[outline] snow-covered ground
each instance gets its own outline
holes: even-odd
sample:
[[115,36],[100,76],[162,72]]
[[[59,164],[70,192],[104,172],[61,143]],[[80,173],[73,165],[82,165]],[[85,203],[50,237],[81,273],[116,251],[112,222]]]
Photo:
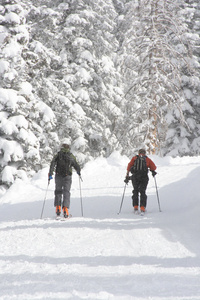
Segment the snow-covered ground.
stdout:
[[[81,182],[83,213],[82,218],[79,182],[77,174],[73,173],[73,183],[71,192],[71,208],[72,218],[63,222],[54,220],[55,210],[53,206],[54,188],[54,181],[51,181],[46,194],[48,168],[36,174],[31,181],[17,181],[0,200],[0,300],[71,299],[155,300],[193,300],[200,299],[200,220],[199,216],[200,204],[200,157],[166,158],[160,158],[156,156],[150,156],[157,166],[157,182],[161,208],[162,212],[159,211],[154,180],[151,175],[147,191],[148,195],[147,214],[143,217],[134,215],[131,202],[131,182],[126,188],[124,201],[120,215],[118,214],[124,189],[124,179],[129,158],[113,153],[108,159],[100,158],[87,164],[82,171],[83,182]],[[45,196],[46,200],[44,208],[43,219],[40,218]]]

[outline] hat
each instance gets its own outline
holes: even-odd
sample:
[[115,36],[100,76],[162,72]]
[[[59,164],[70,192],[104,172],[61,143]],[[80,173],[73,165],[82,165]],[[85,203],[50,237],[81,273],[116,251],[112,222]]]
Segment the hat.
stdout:
[[146,150],[144,149],[140,149],[138,153],[140,154],[144,154],[145,155],[146,154]]
[[64,138],[63,140],[62,138],[61,144],[66,144],[71,145],[71,141],[70,138]]
[[70,147],[71,143],[70,139],[68,138],[64,138],[61,142],[61,147],[68,148]]

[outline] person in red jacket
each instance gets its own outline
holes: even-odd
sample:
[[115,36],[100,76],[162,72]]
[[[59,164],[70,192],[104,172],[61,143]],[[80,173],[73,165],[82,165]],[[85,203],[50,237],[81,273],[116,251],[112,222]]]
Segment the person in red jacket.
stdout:
[[[153,177],[157,174],[155,171],[156,170],[156,166],[152,160],[148,157],[146,156],[146,152],[144,149],[140,149],[137,155],[132,158],[127,167],[127,172],[125,180],[124,180],[127,184],[130,178],[132,181],[133,188],[132,203],[134,208],[134,212],[138,214],[139,198],[139,193],[140,195],[140,207],[141,213],[144,213],[146,208],[147,203],[147,199],[146,190],[148,183],[149,180],[148,173],[149,168],[151,172]],[[129,178],[129,173],[130,171],[133,175]]]

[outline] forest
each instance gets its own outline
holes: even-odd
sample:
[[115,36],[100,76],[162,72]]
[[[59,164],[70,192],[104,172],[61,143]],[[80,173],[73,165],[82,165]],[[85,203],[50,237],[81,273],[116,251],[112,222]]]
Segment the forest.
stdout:
[[1,189],[6,189],[18,178],[24,179],[47,166],[65,138],[70,139],[72,152],[76,155],[81,165],[97,157],[108,157],[114,150],[131,157],[138,148],[144,147],[148,153],[162,156],[199,156],[200,137],[200,2],[196,0],[35,0],[1,0],[0,5],[0,172]]

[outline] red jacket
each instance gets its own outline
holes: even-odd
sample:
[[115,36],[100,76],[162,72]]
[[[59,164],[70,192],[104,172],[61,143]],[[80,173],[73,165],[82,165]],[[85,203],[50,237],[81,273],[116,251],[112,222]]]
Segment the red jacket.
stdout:
[[[156,170],[156,166],[152,160],[150,158],[146,157],[146,161],[147,167],[148,168],[152,171],[155,171]],[[134,156],[129,163],[127,167],[127,173],[129,173],[131,168],[134,164],[135,160],[136,160],[137,156]],[[142,155],[141,153],[140,155]]]

